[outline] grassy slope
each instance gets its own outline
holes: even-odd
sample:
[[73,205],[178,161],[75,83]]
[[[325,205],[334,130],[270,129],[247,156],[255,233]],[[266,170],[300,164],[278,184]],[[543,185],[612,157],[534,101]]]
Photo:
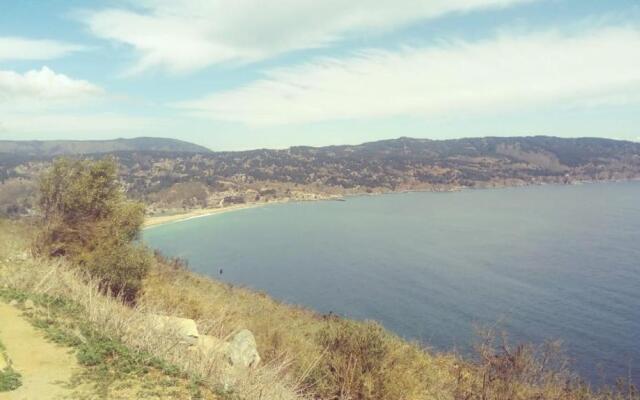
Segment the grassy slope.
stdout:
[[[80,368],[74,368],[72,379],[61,386],[72,398],[101,399],[171,399],[182,398],[217,399],[221,398],[174,366],[149,353],[127,346],[108,332],[99,331],[97,324],[92,324],[86,314],[87,310],[69,297],[46,294],[52,287],[60,283],[53,279],[49,288],[36,289],[26,280],[37,279],[39,287],[49,280],[43,272],[50,271],[52,266],[45,263],[34,265],[24,252],[28,229],[23,225],[0,220],[0,301],[8,302],[15,300],[20,304],[27,299],[34,301],[37,309],[23,312],[23,317],[45,336],[48,340],[73,352]],[[7,362],[6,367],[0,371],[0,391],[11,391],[21,386],[20,373]],[[54,365],[56,360],[46,361],[47,354],[38,354],[38,359],[45,359],[45,364],[32,367],[45,368]],[[0,357],[9,361],[9,356],[0,342]],[[49,393],[37,393],[38,398],[48,398]],[[32,388],[26,388],[30,399],[32,394]]]
[[[294,379],[300,380],[305,388],[325,395],[336,394],[327,384],[334,383],[349,385],[349,382],[335,382],[327,378],[326,361],[330,356],[327,352],[328,343],[322,340],[322,335],[339,330],[346,330],[364,338],[370,333],[369,341],[362,343],[365,348],[376,342],[385,349],[383,359],[368,372],[371,381],[384,377],[384,382],[369,382],[380,395],[371,398],[399,398],[411,399],[438,398],[453,385],[456,358],[451,355],[432,355],[415,344],[407,342],[379,328],[374,323],[359,323],[347,322],[334,317],[325,317],[303,308],[283,304],[264,294],[233,286],[191,273],[181,268],[154,268],[145,283],[143,302],[150,304],[161,304],[163,308],[174,309],[176,314],[199,320],[214,319],[214,326],[222,331],[213,332],[220,336],[226,336],[239,329],[248,328],[255,334],[261,354],[267,363],[285,359],[291,361],[290,373]],[[339,370],[342,366],[338,359],[332,366]],[[358,382],[353,382],[353,391],[358,391]]]
[[292,400],[305,397],[299,396],[292,384],[281,376],[282,365],[271,363],[255,370],[241,371],[229,371],[221,355],[193,351],[171,332],[158,332],[152,313],[171,315],[175,311],[141,303],[132,308],[113,298],[101,295],[96,282],[87,279],[82,273],[65,262],[33,259],[25,251],[31,234],[25,224],[0,220],[0,301],[32,299],[41,311],[33,315],[31,322],[52,340],[75,349],[79,361],[87,370],[79,377],[80,383],[89,385],[100,391],[98,398],[112,399],[163,398],[188,399],[195,398],[228,400],[253,398],[256,392],[264,399]]

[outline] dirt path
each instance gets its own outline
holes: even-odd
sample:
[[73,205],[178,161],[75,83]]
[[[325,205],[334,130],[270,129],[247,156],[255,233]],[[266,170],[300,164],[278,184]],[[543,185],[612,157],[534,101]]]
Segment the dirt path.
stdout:
[[64,399],[72,395],[72,391],[64,387],[78,367],[75,356],[66,348],[58,346],[46,340],[41,332],[39,332],[21,316],[21,311],[14,307],[0,301],[0,340],[6,348],[6,352],[13,363],[13,368],[22,375],[22,386],[15,391],[0,393],[0,400],[43,400]]

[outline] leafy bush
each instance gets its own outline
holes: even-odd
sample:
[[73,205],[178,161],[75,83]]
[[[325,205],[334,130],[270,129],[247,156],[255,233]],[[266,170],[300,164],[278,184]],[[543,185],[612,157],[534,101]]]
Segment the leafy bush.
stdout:
[[135,242],[138,237],[144,218],[144,205],[127,200],[117,176],[117,164],[112,158],[96,161],[57,159],[49,170],[41,176],[39,204],[41,215],[40,229],[35,242],[34,248],[38,254],[54,257],[65,256],[83,268],[93,276],[101,279],[103,291],[122,296],[129,301],[134,301],[152,258],[146,249]]

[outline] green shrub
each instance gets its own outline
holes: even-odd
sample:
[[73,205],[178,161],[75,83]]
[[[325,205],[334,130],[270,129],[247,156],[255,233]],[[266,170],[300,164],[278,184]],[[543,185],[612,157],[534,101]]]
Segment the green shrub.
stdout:
[[101,280],[101,286],[107,292],[122,296],[128,301],[134,301],[151,261],[151,256],[145,248],[135,242],[138,238],[144,218],[144,205],[127,200],[118,179],[116,162],[111,158],[97,161],[58,159],[53,164],[51,168],[41,176],[39,204],[41,215],[40,229],[36,237],[34,248],[37,254],[53,257],[64,256]]
[[92,275],[101,279],[100,287],[106,292],[116,296],[120,296],[128,301],[134,300],[142,286],[142,281],[148,271],[148,267],[152,261],[152,257],[149,251],[142,245],[116,241],[110,238],[105,238],[94,246],[91,251],[84,252],[75,259],[78,264],[82,266]]

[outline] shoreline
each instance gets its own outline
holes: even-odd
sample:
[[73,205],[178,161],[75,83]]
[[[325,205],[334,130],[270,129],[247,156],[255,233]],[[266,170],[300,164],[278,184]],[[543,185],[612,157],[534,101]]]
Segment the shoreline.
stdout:
[[337,195],[329,194],[321,195],[317,194],[315,198],[286,198],[263,202],[251,202],[222,207],[194,209],[183,212],[178,212],[173,214],[150,216],[146,216],[142,226],[142,230],[167,224],[180,222],[197,218],[220,214],[230,212],[278,204],[305,202],[330,201],[344,201],[345,197],[349,197],[349,195]]
[[255,202],[232,205],[227,207],[207,208],[189,210],[189,211],[166,215],[150,216],[146,217],[141,230],[144,230],[163,225],[185,221],[198,218],[242,210],[262,207],[277,204],[302,202],[331,201],[338,201],[346,196],[325,197],[313,199],[286,199],[263,202]]
[[275,201],[270,203],[250,203],[225,207],[196,209],[181,213],[165,215],[151,216],[145,218],[142,229],[144,230],[155,227],[172,223],[180,222],[198,218],[230,212],[253,208],[276,203]]
[[153,216],[146,217],[142,229],[144,230],[163,225],[230,212],[276,204],[303,202],[330,201],[343,201],[350,198],[364,196],[376,196],[392,194],[415,193],[447,193],[460,192],[468,190],[487,190],[551,185],[568,186],[587,184],[622,182],[639,182],[640,178],[631,178],[629,179],[580,180],[565,183],[553,182],[539,182],[523,184],[512,184],[481,187],[454,187],[447,189],[412,189],[384,191],[371,193],[351,193],[338,196],[331,196],[312,199],[285,199],[266,202],[259,202],[240,204],[224,207],[196,209],[174,214]]

